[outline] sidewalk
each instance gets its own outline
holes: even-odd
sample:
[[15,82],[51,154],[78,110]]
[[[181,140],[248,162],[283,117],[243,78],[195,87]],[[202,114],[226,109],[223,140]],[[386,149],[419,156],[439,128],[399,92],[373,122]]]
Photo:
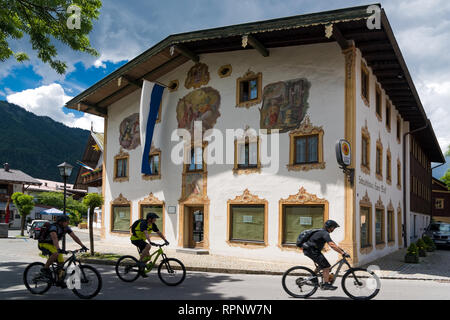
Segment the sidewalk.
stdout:
[[[380,270],[376,272],[381,278],[394,279],[435,280],[450,282],[450,250],[441,250],[429,253],[426,258],[420,258],[421,262],[418,264],[407,264],[403,262],[405,248],[363,266],[368,267],[369,265],[378,266]],[[288,262],[278,262],[262,261],[228,256],[216,255],[212,254],[208,255],[198,255],[182,253],[178,252],[174,249],[165,249],[168,256],[181,260],[188,271],[215,272],[221,273],[281,275],[288,269],[294,266],[296,263]],[[103,253],[113,253],[121,255],[130,255],[137,256],[137,251],[127,243],[116,243],[112,244],[103,240],[97,240],[95,243],[95,251]],[[114,264],[116,262],[88,259],[85,262],[94,263]],[[74,229],[75,232],[83,232],[88,233],[87,229]],[[312,263],[306,267],[314,268]],[[99,232],[94,232],[97,237]]]

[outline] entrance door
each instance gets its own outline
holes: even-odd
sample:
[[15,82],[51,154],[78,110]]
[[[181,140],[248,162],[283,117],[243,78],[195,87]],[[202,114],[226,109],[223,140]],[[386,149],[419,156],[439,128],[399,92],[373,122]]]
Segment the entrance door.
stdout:
[[194,248],[203,248],[204,244],[204,207],[191,207],[189,211],[189,215],[188,222],[190,225],[190,236],[189,247]]

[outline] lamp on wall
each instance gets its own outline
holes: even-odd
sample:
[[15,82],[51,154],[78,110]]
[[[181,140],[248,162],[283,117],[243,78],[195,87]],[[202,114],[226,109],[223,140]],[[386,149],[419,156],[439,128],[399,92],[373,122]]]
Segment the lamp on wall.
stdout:
[[[63,208],[63,214],[66,215],[66,184],[67,180],[70,176],[72,172],[73,166],[68,163],[65,162],[59,165],[58,166],[59,172],[64,182],[64,189]],[[63,241],[63,246],[62,244],[63,250],[65,250],[65,246],[66,242],[65,240],[65,236],[64,234]]]

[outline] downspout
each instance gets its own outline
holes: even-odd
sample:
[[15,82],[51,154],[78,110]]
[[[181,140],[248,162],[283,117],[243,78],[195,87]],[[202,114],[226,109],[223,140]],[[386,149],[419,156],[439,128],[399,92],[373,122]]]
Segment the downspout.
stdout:
[[[403,221],[404,221],[402,229],[403,231],[403,236],[404,246],[406,249],[407,245],[407,239],[406,220],[407,222],[406,216],[407,218],[406,209],[406,156],[406,136],[424,130],[429,127],[429,122],[427,118],[426,123],[426,125],[420,128],[404,133],[403,138]],[[409,168],[411,164],[412,163],[410,163]]]

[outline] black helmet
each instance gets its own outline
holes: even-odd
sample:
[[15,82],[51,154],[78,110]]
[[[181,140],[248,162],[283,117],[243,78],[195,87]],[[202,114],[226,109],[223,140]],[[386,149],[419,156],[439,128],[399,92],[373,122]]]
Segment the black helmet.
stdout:
[[156,218],[157,220],[159,217],[158,215],[152,212],[148,213],[146,216],[146,220],[152,219]]
[[336,221],[332,220],[327,220],[324,225],[324,226],[326,229],[331,228],[335,228],[340,227]]
[[56,220],[57,223],[67,222],[69,221],[69,217],[65,215],[60,215],[62,216],[58,216]]

